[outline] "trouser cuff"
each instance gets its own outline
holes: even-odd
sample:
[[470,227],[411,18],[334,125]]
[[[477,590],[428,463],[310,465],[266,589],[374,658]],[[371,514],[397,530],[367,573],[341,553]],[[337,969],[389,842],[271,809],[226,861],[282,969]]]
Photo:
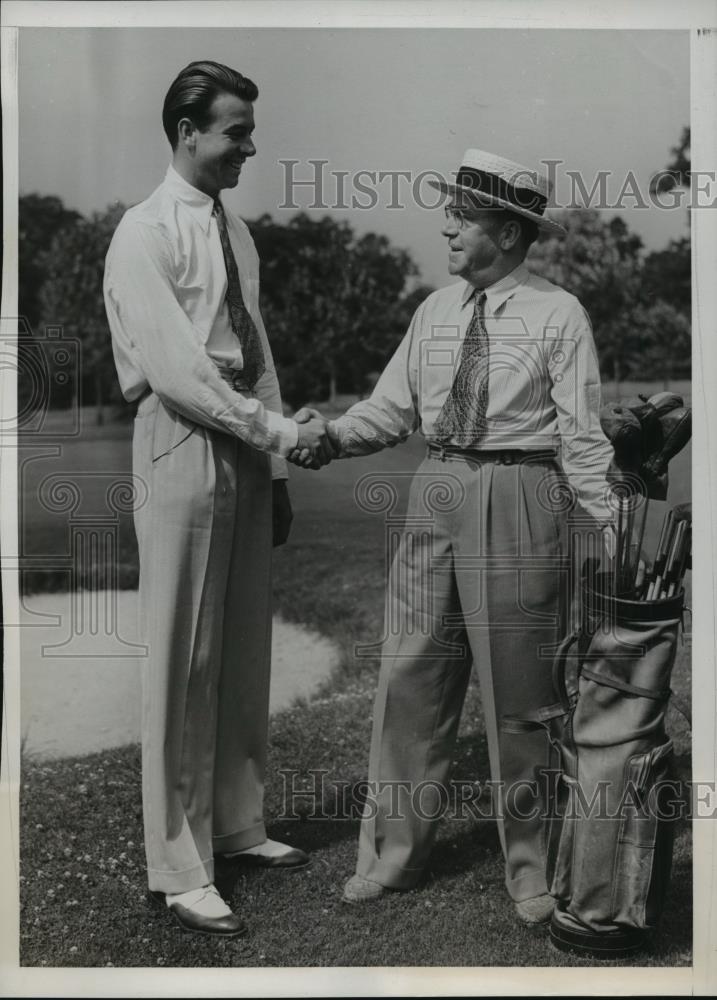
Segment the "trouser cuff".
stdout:
[[407,890],[415,887],[421,876],[423,868],[403,868],[383,862],[378,858],[364,859],[358,858],[356,873],[364,878],[392,889]]
[[190,868],[179,871],[172,871],[152,869],[148,869],[148,890],[170,894],[176,894],[190,891],[212,883],[214,879],[214,860],[210,858]]
[[218,836],[214,836],[212,840],[214,855],[234,853],[264,843],[267,839],[265,824],[261,822],[248,829]]
[[515,902],[520,902],[541,895],[548,894],[548,888],[544,871],[540,870],[535,870],[524,875],[516,879],[510,879],[506,878],[506,886],[511,899]]

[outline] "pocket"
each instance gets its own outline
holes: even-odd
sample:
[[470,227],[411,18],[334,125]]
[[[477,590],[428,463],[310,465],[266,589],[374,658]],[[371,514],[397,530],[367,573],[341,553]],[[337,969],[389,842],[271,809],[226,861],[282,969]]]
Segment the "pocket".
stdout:
[[159,397],[148,388],[140,398],[135,413],[135,420],[145,420],[156,412],[159,402]]
[[612,891],[612,909],[614,921],[620,925],[642,929],[653,928],[658,920],[669,878],[672,856],[673,823],[661,807],[660,786],[667,787],[673,748],[672,742],[668,741],[650,751],[633,756],[627,761]]
[[[540,810],[540,839],[546,871],[546,881],[550,888],[564,826],[565,767],[574,769],[576,765],[575,755],[564,742],[567,715],[560,704],[552,704],[533,711],[529,717],[504,716],[501,720],[499,747],[502,775],[509,789],[512,781],[509,762],[513,758],[522,761],[533,760],[535,765],[534,774],[537,804]],[[565,842],[564,850],[572,855],[572,849]],[[536,734],[540,737],[536,746]]]
[[555,814],[551,819],[551,826],[548,843],[546,880],[551,894],[566,903],[572,898],[572,888],[576,831],[579,815],[576,805],[578,800],[577,789],[577,758],[573,749],[563,744],[562,749],[562,772],[558,786]]
[[182,416],[159,401],[156,411],[153,430],[151,455],[153,463],[171,453],[189,437],[193,434],[198,425]]

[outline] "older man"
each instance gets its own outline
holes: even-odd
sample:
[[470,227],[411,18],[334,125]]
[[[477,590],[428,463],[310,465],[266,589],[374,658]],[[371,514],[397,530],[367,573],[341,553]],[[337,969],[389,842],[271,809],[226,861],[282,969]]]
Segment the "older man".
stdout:
[[[361,827],[357,872],[344,889],[344,901],[357,903],[415,885],[427,861],[435,831],[472,663],[477,666],[486,726],[499,834],[505,858],[507,887],[520,919],[530,924],[548,919],[553,905],[546,886],[544,830],[538,786],[539,771],[550,764],[549,726],[561,713],[551,681],[551,651],[560,636],[566,577],[564,472],[587,510],[606,529],[611,521],[604,476],[613,452],[599,425],[600,379],[589,319],[575,297],[530,272],[523,261],[539,230],[564,231],[544,215],[550,188],[543,174],[474,148],[467,152],[455,185],[439,185],[450,197],[443,234],[448,242],[448,272],[463,279],[430,295],[417,311],[407,333],[370,396],[329,426],[337,456],[363,455],[400,442],[417,429],[426,437],[429,451],[412,484],[404,536],[392,564],[388,588],[386,624],[369,765],[370,798]],[[312,460],[299,449],[291,453],[293,461]]]
[[144,824],[149,888],[186,930],[229,937],[244,933],[245,926],[214,888],[214,855],[229,856],[240,862],[279,868],[307,864],[305,853],[267,838],[263,817],[263,787],[267,730],[271,627],[270,578],[272,545],[285,542],[292,517],[283,458],[297,443],[317,456],[328,447],[322,421],[314,420],[301,426],[284,417],[271,353],[259,310],[258,258],[247,227],[221,199],[220,191],[236,186],[245,161],[255,154],[253,105],[258,93],[255,83],[226,66],[209,61],[191,63],[174,80],[164,101],[163,125],[172,149],[172,163],[162,184],[145,201],[126,212],[114,236],[106,261],[105,298],[119,380],[126,399],[138,402],[133,441],[133,470],[147,491],[135,514],[140,561],[139,601],[148,656],[143,685],[142,747]]

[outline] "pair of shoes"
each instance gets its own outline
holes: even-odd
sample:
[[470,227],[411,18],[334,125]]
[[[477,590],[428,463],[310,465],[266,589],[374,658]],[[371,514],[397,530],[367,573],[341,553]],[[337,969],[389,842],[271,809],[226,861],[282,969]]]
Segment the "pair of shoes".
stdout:
[[542,924],[550,920],[555,906],[555,899],[547,893],[521,901],[515,903],[515,909],[519,920],[525,924],[530,925]]
[[342,902],[354,904],[371,901],[377,899],[386,894],[388,890],[385,886],[367,879],[359,875],[353,875],[345,885],[342,898]]
[[194,933],[225,938],[234,938],[244,935],[247,931],[247,925],[226,905],[213,884],[183,893],[170,895],[150,890],[148,894],[150,898],[156,905],[166,907],[183,930]]
[[302,850],[271,840],[267,840],[261,844],[239,851],[217,856],[224,861],[234,862],[251,867],[275,869],[299,869],[307,867],[310,863],[310,856]]

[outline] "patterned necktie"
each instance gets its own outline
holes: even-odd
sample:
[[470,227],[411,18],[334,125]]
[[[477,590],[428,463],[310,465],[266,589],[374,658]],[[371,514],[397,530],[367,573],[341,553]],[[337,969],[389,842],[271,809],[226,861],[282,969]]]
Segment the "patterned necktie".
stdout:
[[452,443],[464,448],[471,448],[479,444],[486,431],[486,416],[488,401],[488,374],[489,346],[485,320],[486,293],[475,294],[474,312],[462,346],[460,364],[449,393],[436,422],[434,436],[437,442],[445,444]]
[[220,200],[215,199],[213,213],[217,221],[227,276],[227,300],[232,328],[240,342],[243,358],[243,377],[249,389],[253,389],[265,370],[264,352],[256,326],[244,303],[237,265],[230,242],[224,210]]

